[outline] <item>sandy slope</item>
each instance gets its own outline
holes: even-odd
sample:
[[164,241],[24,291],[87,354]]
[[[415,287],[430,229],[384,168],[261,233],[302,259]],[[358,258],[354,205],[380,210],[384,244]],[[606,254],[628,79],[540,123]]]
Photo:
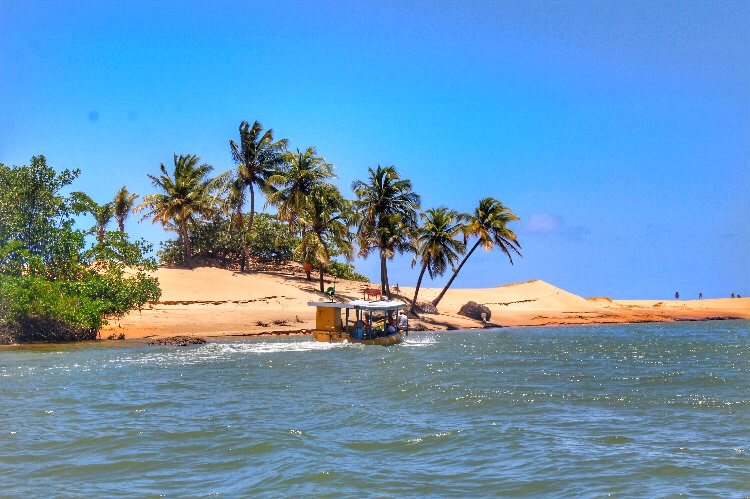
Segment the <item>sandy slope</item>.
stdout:
[[[298,265],[290,265],[281,270],[242,274],[220,269],[204,267],[191,270],[167,268],[160,268],[156,273],[163,291],[161,300],[139,312],[134,312],[104,328],[102,337],[124,333],[127,338],[157,337],[184,334],[208,337],[274,334],[292,334],[311,329],[314,325],[314,311],[306,302],[321,299],[318,280],[307,281]],[[750,298],[683,301],[652,301],[642,300],[614,301],[604,298],[586,299],[565,291],[543,281],[534,281],[482,289],[450,289],[439,305],[440,315],[425,315],[410,321],[410,325],[430,329],[463,329],[493,326],[505,326],[694,320],[718,317],[734,317],[750,319]],[[363,298],[364,283],[325,279],[325,288],[335,283],[337,299],[344,300]],[[458,315],[460,307],[470,300],[487,306],[492,313],[487,324]],[[439,293],[439,289],[424,288],[420,291],[419,302],[431,300]],[[410,300],[415,289],[402,287],[399,296]]]

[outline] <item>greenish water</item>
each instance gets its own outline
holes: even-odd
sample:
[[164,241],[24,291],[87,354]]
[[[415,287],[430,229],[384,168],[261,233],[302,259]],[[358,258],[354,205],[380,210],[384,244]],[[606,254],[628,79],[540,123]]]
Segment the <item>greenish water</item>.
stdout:
[[84,345],[0,349],[0,496],[7,497],[612,497],[750,497],[750,321],[719,321],[658,324],[485,330],[466,332],[412,333],[405,344],[387,348],[316,343],[307,337],[212,343],[193,347],[148,347],[108,341]]

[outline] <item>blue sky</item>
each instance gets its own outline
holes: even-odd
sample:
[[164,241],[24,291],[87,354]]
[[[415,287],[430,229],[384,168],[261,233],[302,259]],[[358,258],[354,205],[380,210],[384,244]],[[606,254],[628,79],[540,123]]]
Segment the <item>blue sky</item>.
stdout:
[[[441,205],[471,212],[481,197],[498,197],[523,220],[512,226],[524,248],[512,267],[500,252],[474,254],[455,283],[455,287],[487,287],[538,278],[580,295],[620,298],[671,298],[677,290],[684,298],[750,295],[750,4],[746,1],[448,1],[185,2],[0,0],[0,163],[27,165],[32,155],[44,154],[52,167],[83,170],[75,186],[103,203],[122,185],[143,196],[154,191],[145,174],[157,172],[160,162],[171,167],[173,154],[195,154],[221,172],[233,167],[228,146],[242,120],[257,120],[299,149],[314,146],[336,169],[342,191],[351,197],[351,181],[366,178],[368,166],[394,165],[422,197],[424,209]],[[418,273],[407,256],[390,263],[390,281],[413,286]],[[134,216],[127,225],[130,233],[156,243],[172,235]],[[378,259],[357,260],[356,269],[377,280]],[[447,277],[423,285],[441,286]]]

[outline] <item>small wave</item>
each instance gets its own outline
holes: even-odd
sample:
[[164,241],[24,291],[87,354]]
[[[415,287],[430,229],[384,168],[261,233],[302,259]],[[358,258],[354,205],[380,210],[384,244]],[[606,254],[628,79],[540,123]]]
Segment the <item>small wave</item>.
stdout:
[[295,341],[245,341],[208,343],[199,347],[192,348],[176,347],[165,347],[161,350],[147,353],[143,355],[130,355],[110,360],[112,364],[169,365],[176,363],[183,364],[200,364],[209,361],[225,359],[238,354],[270,354],[315,351],[322,351],[345,347],[347,344],[318,342],[313,340]]
[[420,347],[428,346],[433,345],[437,343],[437,339],[433,336],[411,336],[404,339],[403,345],[409,346]]
[[609,444],[613,445],[618,444],[623,444],[633,442],[633,439],[625,436],[617,435],[610,436],[606,436],[593,439],[596,442],[604,444]]
[[328,343],[312,340],[288,342],[276,341],[269,340],[260,342],[249,342],[217,343],[210,344],[198,349],[196,353],[200,353],[201,349],[213,353],[251,353],[258,354],[299,352],[329,350],[348,346],[344,343]]

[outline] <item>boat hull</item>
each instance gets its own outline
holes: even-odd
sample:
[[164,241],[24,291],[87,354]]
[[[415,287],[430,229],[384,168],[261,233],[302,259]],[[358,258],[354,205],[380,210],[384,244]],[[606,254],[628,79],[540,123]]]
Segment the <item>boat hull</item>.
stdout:
[[327,331],[313,330],[313,338],[317,341],[323,342],[340,343],[344,342],[369,345],[376,345],[387,346],[397,344],[403,342],[403,337],[401,332],[396,333],[384,336],[366,339],[361,339],[353,338],[344,331]]

